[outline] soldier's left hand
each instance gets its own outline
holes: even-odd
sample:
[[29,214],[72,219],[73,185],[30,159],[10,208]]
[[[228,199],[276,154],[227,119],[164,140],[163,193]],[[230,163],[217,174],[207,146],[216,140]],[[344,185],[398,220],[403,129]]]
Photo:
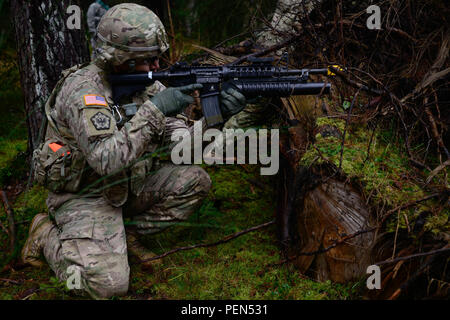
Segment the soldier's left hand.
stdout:
[[233,86],[227,86],[229,87],[221,91],[220,96],[220,105],[222,113],[225,117],[229,117],[241,111],[246,105],[246,98],[237,88],[233,88]]

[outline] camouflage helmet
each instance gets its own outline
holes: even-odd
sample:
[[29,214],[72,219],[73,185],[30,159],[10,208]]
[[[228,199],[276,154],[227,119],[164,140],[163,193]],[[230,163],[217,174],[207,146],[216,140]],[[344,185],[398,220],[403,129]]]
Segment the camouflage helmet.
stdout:
[[119,65],[130,59],[143,59],[158,56],[164,52],[169,48],[167,37],[164,27],[158,16],[149,9],[143,6],[132,3],[123,3],[113,7],[107,11],[100,21],[97,30],[97,36],[101,43],[99,50],[99,58],[113,65]]

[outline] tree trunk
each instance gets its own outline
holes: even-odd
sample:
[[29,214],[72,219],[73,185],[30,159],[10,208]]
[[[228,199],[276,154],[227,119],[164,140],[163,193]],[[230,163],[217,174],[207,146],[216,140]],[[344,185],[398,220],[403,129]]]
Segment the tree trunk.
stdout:
[[66,25],[67,20],[73,13],[67,13],[67,8],[72,4],[78,5],[79,1],[63,0],[45,0],[39,1],[11,0],[11,14],[13,18],[21,79],[21,85],[24,95],[25,108],[27,115],[28,137],[28,144],[29,150],[33,150],[38,146],[43,135],[43,127],[45,116],[43,110],[46,100],[60,77],[62,71],[72,66],[89,60],[89,53],[84,30],[84,18],[81,12],[81,29],[70,30]]

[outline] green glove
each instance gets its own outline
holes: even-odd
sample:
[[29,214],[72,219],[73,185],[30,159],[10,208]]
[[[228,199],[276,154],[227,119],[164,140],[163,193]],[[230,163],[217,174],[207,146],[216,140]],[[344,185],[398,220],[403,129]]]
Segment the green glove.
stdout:
[[230,87],[226,89],[221,91],[220,96],[221,94],[220,103],[221,101],[220,107],[225,118],[227,118],[241,111],[246,105],[246,99],[244,95],[236,89]]
[[150,99],[163,114],[167,116],[173,115],[178,113],[184,108],[188,106],[189,104],[194,103],[194,98],[187,94],[204,87],[200,84],[192,84],[186,86],[178,87],[174,87],[168,88],[160,92]]

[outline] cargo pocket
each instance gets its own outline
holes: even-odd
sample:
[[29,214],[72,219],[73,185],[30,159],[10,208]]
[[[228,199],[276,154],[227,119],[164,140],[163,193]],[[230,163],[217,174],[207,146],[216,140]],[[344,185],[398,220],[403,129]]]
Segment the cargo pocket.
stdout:
[[53,140],[48,140],[33,152],[33,157],[34,177],[37,183],[42,185],[51,191],[56,193],[65,192],[69,192],[73,193],[79,191],[79,188],[82,176],[86,163],[85,157],[80,150],[72,150],[60,142]]
[[68,265],[76,265],[82,267],[82,272],[84,275],[91,262],[89,255],[91,253],[97,254],[95,248],[97,247],[95,243],[96,240],[92,239],[93,234],[94,222],[90,223],[80,223],[80,221],[73,221],[62,226],[61,231],[59,235],[59,239],[61,243],[61,252],[64,259]]
[[70,163],[68,175],[66,179],[66,184],[63,191],[74,193],[79,191],[84,169],[86,165],[86,160],[82,152],[78,150],[73,150]]
[[59,240],[80,239],[93,239],[94,233],[94,226],[95,222],[93,221],[90,223],[80,223],[80,221],[74,221],[66,224],[60,229],[62,229],[59,235]]

